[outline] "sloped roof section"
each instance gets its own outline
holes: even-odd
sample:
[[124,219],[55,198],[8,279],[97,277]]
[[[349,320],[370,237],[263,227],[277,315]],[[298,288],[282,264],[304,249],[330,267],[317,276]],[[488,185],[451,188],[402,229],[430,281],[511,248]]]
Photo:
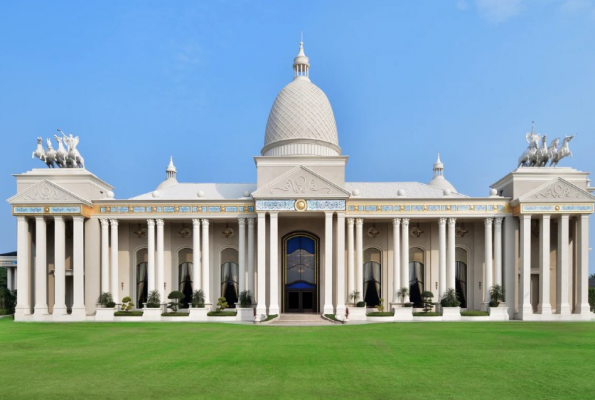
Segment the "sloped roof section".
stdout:
[[129,200],[236,200],[245,198],[244,193],[246,192],[250,193],[256,190],[256,183],[179,183],[168,187],[133,197]]
[[[445,197],[444,190],[433,186],[417,182],[346,182],[346,188],[353,194],[355,190],[359,191],[359,195],[351,198],[369,198],[380,199],[385,198],[389,199],[404,198],[468,198],[468,196],[458,193],[452,193]],[[404,194],[399,197],[399,190],[403,190]]]
[[253,193],[253,197],[264,198],[262,197],[275,198],[315,197],[332,198],[344,198],[349,197],[350,192],[323,177],[306,167],[301,165],[293,168],[269,183],[263,186]]
[[560,177],[556,177],[540,186],[520,196],[515,202],[520,202],[524,203],[531,202],[591,202],[595,201],[595,196],[588,192]]
[[33,204],[46,203],[63,204],[82,203],[89,206],[93,206],[91,202],[56,184],[50,180],[44,179],[34,185],[23,191],[8,199],[7,202],[11,204]]

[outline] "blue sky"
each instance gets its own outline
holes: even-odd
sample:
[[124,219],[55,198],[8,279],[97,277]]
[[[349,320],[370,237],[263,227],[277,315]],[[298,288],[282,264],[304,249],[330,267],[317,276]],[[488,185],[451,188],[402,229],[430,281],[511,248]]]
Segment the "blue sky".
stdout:
[[[334,109],[343,153],[350,156],[346,174],[349,181],[430,181],[437,151],[442,155],[446,176],[462,194],[486,196],[490,185],[516,167],[516,161],[526,146],[524,137],[534,119],[537,131],[551,138],[578,133],[571,145],[574,157],[559,164],[587,171],[594,170],[595,126],[595,2],[587,0],[444,0],[436,1],[201,1],[174,1],[0,2],[0,53],[0,118],[4,150],[0,162],[0,197],[7,199],[16,192],[13,174],[44,166],[30,158],[38,136],[52,137],[57,127],[81,137],[79,147],[89,170],[116,187],[116,197],[125,198],[153,190],[164,178],[169,156],[173,154],[180,182],[255,182],[254,156],[260,153],[268,113],[278,91],[292,79],[291,65],[303,30],[306,54],[311,58],[311,80],[325,91]],[[7,203],[0,207],[0,253],[16,249],[16,224]]]

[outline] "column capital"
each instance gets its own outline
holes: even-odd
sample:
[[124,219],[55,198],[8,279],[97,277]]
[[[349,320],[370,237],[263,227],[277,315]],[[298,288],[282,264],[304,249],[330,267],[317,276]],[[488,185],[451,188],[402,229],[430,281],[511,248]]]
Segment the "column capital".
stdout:
[[269,212],[269,215],[271,219],[278,219],[278,212]]
[[156,219],[155,222],[158,227],[160,226],[164,226],[164,220],[162,219]]
[[401,219],[399,218],[393,218],[392,223],[393,221],[393,226],[396,227],[400,226],[401,222]]
[[542,214],[541,218],[543,219],[541,220],[549,220],[551,219],[551,215],[547,214]]
[[494,218],[494,224],[497,226],[501,226],[503,221],[503,218],[501,217],[498,217]]
[[200,226],[200,219],[196,218],[197,219],[192,219],[192,223],[194,227],[199,226]]
[[326,211],[325,214],[325,218],[330,218],[328,217],[332,218],[334,213],[333,211]]
[[241,217],[239,218],[238,219],[238,224],[240,227],[244,227],[246,224],[246,219]]
[[247,218],[247,222],[249,227],[254,227],[255,222],[255,218]]
[[35,216],[35,220],[38,221],[46,220],[45,219],[45,217],[43,216]]
[[355,221],[356,225],[359,226],[363,226],[363,222],[364,222],[363,218],[357,218]]
[[208,227],[209,225],[209,219],[202,219],[201,222],[203,227]]
[[148,219],[147,222],[148,227],[154,227],[155,225],[155,220],[151,219]]
[[109,220],[104,218],[100,218],[99,220],[102,227],[108,227],[109,225]]
[[110,220],[110,225],[113,227],[118,226],[118,220],[116,219],[110,219],[109,222]]
[[449,227],[454,227],[456,224],[456,218],[448,218],[448,223]]
[[447,222],[447,218],[443,217],[439,218],[438,222],[440,226],[445,226]]
[[354,218],[347,218],[346,221],[347,221],[347,225],[349,226],[353,226],[355,221],[354,222]]
[[486,218],[484,221],[484,223],[486,227],[488,226],[492,226],[493,220],[493,218]]
[[85,219],[85,217],[81,215],[75,215],[73,216],[72,217],[73,221],[84,221]]
[[402,226],[407,227],[409,226],[410,219],[408,218],[402,218]]
[[[64,219],[64,217],[62,216],[54,216],[54,220],[57,221],[63,221]],[[107,225],[107,221],[106,219],[106,223]]]

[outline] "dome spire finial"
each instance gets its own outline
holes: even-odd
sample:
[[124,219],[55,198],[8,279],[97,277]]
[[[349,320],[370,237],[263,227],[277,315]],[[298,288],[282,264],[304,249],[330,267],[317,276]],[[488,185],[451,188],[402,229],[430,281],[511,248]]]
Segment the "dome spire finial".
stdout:
[[166,169],[166,175],[167,179],[171,179],[171,178],[175,179],[176,177],[177,170],[173,162],[173,156],[170,156],[170,162]]
[[434,177],[439,176],[443,176],[444,166],[440,159],[440,153],[437,154],[437,159],[433,167]]
[[294,59],[293,67],[294,71],[294,79],[305,79],[309,80],[309,67],[310,69],[309,58],[304,54],[303,39],[303,31],[302,33],[299,51],[297,56]]

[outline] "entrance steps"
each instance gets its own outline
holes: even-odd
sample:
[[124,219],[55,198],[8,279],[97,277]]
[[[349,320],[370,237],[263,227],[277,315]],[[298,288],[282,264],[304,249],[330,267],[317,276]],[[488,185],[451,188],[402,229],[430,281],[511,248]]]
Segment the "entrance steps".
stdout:
[[326,320],[322,319],[321,314],[309,313],[281,313],[278,318],[272,321],[271,325],[284,325],[288,326],[295,325],[332,325],[332,323]]

